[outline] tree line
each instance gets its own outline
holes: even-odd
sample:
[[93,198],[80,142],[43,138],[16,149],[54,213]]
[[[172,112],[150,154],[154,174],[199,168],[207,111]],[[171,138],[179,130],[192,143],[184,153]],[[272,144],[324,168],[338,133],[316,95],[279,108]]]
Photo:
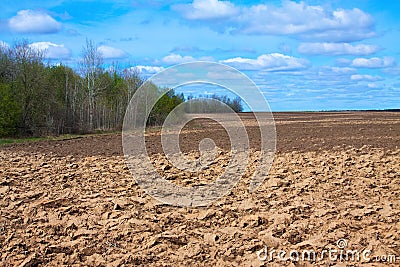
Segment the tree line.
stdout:
[[[12,47],[0,46],[0,136],[42,136],[75,133],[88,133],[96,131],[112,131],[121,129],[126,109],[130,100],[136,91],[145,81],[134,68],[120,70],[116,67],[106,69],[102,57],[93,41],[87,40],[82,52],[82,58],[77,68],[73,69],[63,64],[53,65],[45,63],[44,52],[33,47],[25,39],[14,43]],[[152,126],[162,124],[169,112],[185,101],[184,94],[177,94],[172,90],[158,101],[150,114],[147,124]],[[237,104],[237,100],[232,101],[228,98],[222,98],[229,106],[233,103]],[[160,94],[166,89],[155,88],[156,92]]]
[[[243,107],[241,99],[242,98],[236,97],[232,99],[225,95],[222,96],[215,94],[211,95],[207,95],[205,96],[201,95],[196,98],[190,95],[187,99],[188,103],[185,107],[185,112],[190,113],[224,113],[233,111],[236,112],[243,112]],[[229,108],[228,110],[227,105]]]

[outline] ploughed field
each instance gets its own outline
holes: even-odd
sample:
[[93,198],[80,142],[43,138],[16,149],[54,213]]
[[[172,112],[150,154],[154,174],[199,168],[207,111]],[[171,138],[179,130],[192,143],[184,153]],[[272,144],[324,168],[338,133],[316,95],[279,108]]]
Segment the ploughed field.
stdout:
[[[386,265],[381,259],[396,257],[393,264],[400,265],[400,113],[382,112],[330,112],[326,113],[275,113],[277,148],[273,165],[263,184],[254,192],[248,192],[249,178],[258,164],[260,133],[251,114],[240,114],[250,138],[251,158],[244,176],[228,195],[205,207],[190,208],[170,206],[156,201],[138,186],[125,163],[122,151],[121,134],[100,135],[55,141],[44,141],[0,146],[0,261],[3,266],[56,266],[65,265],[110,266],[150,265],[159,266],[261,266],[282,266],[335,265],[365,264]],[[219,150],[210,167],[195,173],[173,168],[163,154],[159,133],[153,129],[146,137],[147,150],[155,167],[172,183],[188,186],[211,182],[221,173],[229,160],[230,143],[226,131],[212,121],[203,119],[189,124],[180,135],[180,147],[188,157],[197,158],[199,143],[203,138],[212,138]],[[360,260],[341,259],[320,254],[326,249],[360,251]],[[269,258],[272,248],[276,251],[296,251],[301,254],[298,260],[293,253],[291,259],[282,262],[275,253]],[[314,261],[300,258],[305,250],[314,250],[318,255]],[[371,250],[369,257],[362,257],[361,252]]]

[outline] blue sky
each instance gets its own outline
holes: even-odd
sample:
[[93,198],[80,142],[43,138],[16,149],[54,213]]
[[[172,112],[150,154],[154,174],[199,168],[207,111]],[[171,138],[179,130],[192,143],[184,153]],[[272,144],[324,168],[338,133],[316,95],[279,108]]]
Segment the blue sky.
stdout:
[[397,13],[400,8],[400,1],[343,0],[323,1],[314,0],[304,1],[279,1],[275,0],[253,1],[228,1],[206,0],[182,1],[132,1],[90,0],[70,1],[17,0],[2,2],[0,12],[0,41],[5,45],[12,45],[15,40],[26,39],[36,48],[45,49],[47,58],[52,62],[62,62],[73,67],[79,62],[83,45],[87,37],[96,42],[107,63],[118,62],[122,67],[136,66],[145,75],[149,75],[175,64],[197,60],[220,62],[236,68],[248,75],[261,89],[274,111],[295,110],[368,109],[400,108],[400,17]]

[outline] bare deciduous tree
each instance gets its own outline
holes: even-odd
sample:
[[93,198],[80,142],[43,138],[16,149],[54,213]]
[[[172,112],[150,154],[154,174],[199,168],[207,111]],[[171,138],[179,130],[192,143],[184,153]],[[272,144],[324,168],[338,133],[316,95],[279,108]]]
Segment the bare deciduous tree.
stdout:
[[100,52],[99,53],[97,45],[91,40],[87,39],[86,44],[83,49],[82,53],[81,72],[85,78],[86,82],[86,86],[88,95],[89,130],[91,131],[95,128],[93,123],[96,100],[96,95],[99,88],[97,88],[98,82],[103,71],[102,68],[103,58]]

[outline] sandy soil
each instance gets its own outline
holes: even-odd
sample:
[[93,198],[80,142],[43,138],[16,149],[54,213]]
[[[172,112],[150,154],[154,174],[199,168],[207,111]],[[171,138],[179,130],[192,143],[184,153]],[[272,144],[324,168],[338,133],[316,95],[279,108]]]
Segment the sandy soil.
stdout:
[[[0,146],[0,260],[3,266],[58,266],[62,265],[109,266],[211,266],[307,266],[312,265],[308,260],[294,259],[281,262],[278,258],[261,260],[265,249],[285,252],[312,250],[318,253],[314,265],[325,266],[344,266],[348,265],[383,266],[389,263],[380,261],[375,257],[393,255],[397,257],[392,265],[400,265],[400,113],[386,113],[359,112],[355,113],[275,113],[278,141],[274,164],[264,184],[254,192],[248,192],[248,177],[257,164],[256,157],[259,144],[259,133],[250,115],[243,114],[251,140],[253,160],[243,178],[230,194],[206,207],[196,208],[173,207],[155,201],[136,184],[124,162],[120,135],[95,136],[59,141],[44,141],[27,144]],[[226,152],[230,145],[223,129],[213,126],[206,120],[190,126],[181,139],[183,151],[195,157],[199,141],[205,137],[212,138],[221,150],[213,166],[201,173],[185,173],[169,166],[162,154],[157,133],[149,136],[147,145],[156,167],[163,171],[170,181],[181,185],[192,186],[200,180],[209,181],[220,173],[230,154]],[[373,251],[370,260],[361,257],[360,261],[342,260],[319,255],[325,250],[337,249],[339,239],[347,244],[342,250]]]

